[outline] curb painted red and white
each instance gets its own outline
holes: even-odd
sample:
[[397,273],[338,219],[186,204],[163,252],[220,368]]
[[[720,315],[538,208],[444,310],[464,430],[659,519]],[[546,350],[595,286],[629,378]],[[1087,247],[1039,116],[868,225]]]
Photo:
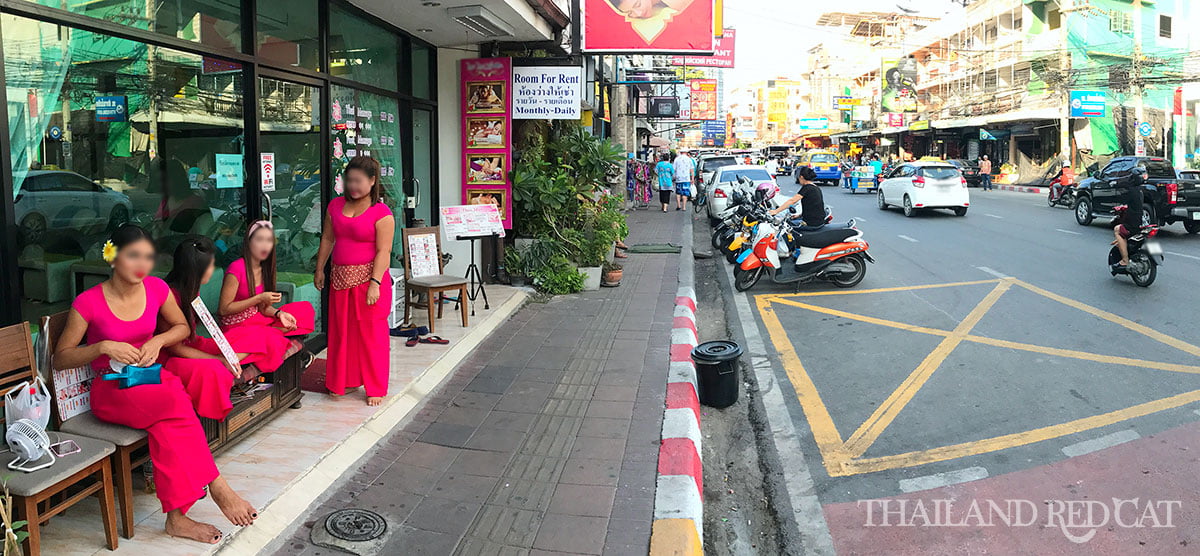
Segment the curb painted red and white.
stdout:
[[1043,188],[1039,187],[1030,186],[1010,185],[994,184],[993,187],[998,190],[1009,191],[1024,193],[1040,194],[1043,192]]
[[[650,554],[703,554],[703,473],[697,374],[690,352],[699,344],[695,313],[696,303],[691,267],[680,275],[681,286],[677,292],[674,309],[666,399],[659,458]],[[690,249],[686,249],[687,263],[691,263]]]

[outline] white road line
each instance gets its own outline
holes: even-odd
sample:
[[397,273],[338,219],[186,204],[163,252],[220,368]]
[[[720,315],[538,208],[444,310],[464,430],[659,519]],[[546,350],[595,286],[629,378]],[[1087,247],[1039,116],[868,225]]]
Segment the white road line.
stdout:
[[959,470],[951,471],[913,478],[899,480],[899,487],[903,492],[908,493],[936,488],[983,479],[989,476],[987,470],[982,467],[975,466]]
[[1079,232],[1068,230],[1060,229],[1056,229],[1056,231],[1063,233],[1074,235],[1083,235]]
[[976,266],[977,269],[994,276],[998,278],[1009,278],[1009,276],[999,272],[995,270],[985,266]]
[[1173,252],[1168,251],[1165,253],[1175,256],[1196,260],[1200,260],[1200,257],[1196,256]]
[[915,242],[913,243],[919,242],[918,240],[913,238],[906,235],[898,235],[899,238],[906,240],[910,242]]
[[856,216],[855,217],[851,217],[853,218],[857,221],[860,221],[865,222],[868,220],[862,217]]
[[1141,438],[1139,434],[1133,429],[1126,429],[1107,435],[1101,437],[1080,442],[1067,446],[1063,447],[1061,451],[1068,457],[1074,457],[1094,452],[1134,440]]
[[1004,217],[997,215],[985,213],[985,216],[998,219],[1003,219]]

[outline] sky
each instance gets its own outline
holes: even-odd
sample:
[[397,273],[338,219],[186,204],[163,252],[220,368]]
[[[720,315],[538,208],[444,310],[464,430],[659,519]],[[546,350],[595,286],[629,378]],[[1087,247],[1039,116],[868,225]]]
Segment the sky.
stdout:
[[[830,2],[819,0],[725,0],[725,26],[737,29],[736,67],[725,72],[727,90],[760,80],[782,76],[793,77],[806,65],[802,59],[808,48],[836,34],[832,29],[817,26],[816,21],[821,14],[827,11],[855,12],[872,11],[888,12],[899,11],[896,6],[900,4],[911,10],[920,10],[920,15],[940,16],[950,9],[961,8],[961,4],[950,0],[845,0]],[[819,6],[830,6],[825,11]]]

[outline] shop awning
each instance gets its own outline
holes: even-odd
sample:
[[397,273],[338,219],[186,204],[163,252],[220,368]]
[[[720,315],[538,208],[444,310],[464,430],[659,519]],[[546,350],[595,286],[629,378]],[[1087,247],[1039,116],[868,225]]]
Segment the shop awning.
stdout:
[[1062,116],[1062,109],[1058,108],[1044,108],[1040,109],[1031,109],[986,116],[986,123],[991,124],[1030,120],[1059,120]]

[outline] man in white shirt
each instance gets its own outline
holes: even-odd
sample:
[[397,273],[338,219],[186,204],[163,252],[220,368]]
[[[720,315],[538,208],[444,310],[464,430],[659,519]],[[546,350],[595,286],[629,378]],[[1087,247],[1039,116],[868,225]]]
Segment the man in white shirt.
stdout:
[[777,176],[779,165],[778,161],[774,158],[769,158],[765,164],[766,169],[773,178]]
[[674,168],[675,188],[677,203],[676,211],[684,210],[691,195],[691,187],[694,180],[695,167],[695,163],[686,151],[680,151],[674,162]]

